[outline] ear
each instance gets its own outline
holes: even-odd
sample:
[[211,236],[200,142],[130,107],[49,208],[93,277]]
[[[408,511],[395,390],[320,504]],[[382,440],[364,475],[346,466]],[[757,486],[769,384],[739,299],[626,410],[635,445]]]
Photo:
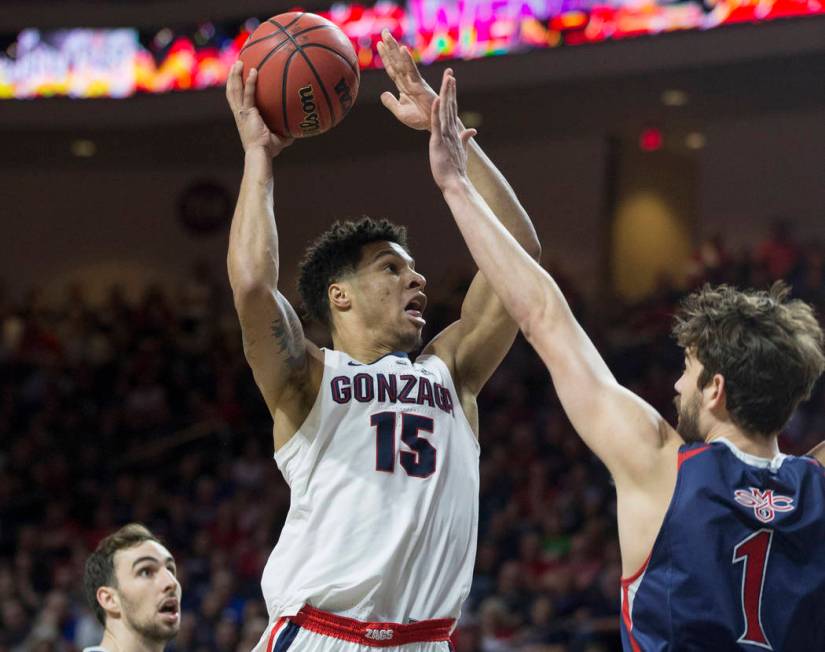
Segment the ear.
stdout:
[[350,309],[352,304],[352,290],[347,282],[339,281],[331,284],[328,288],[328,299],[331,308],[342,311],[346,311]]
[[711,410],[726,409],[726,384],[723,375],[716,373],[712,378],[703,391],[707,401],[707,407]]
[[106,613],[109,616],[119,617],[121,613],[120,601],[117,592],[113,587],[106,586],[102,586],[97,589],[96,596],[97,602]]

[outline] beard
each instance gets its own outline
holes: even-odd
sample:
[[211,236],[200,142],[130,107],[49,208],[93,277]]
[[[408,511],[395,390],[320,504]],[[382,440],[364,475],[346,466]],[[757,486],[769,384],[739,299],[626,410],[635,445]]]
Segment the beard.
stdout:
[[674,402],[677,412],[677,424],[676,429],[678,433],[686,443],[703,442],[704,438],[699,427],[699,415],[701,399],[698,392],[692,395],[688,400],[683,403],[680,396],[675,397]]
[[180,625],[180,618],[175,625],[167,625],[163,623],[155,621],[152,615],[145,617],[135,617],[139,612],[139,606],[128,599],[121,592],[121,598],[123,605],[124,618],[129,627],[142,638],[148,641],[165,643],[173,638],[177,635]]

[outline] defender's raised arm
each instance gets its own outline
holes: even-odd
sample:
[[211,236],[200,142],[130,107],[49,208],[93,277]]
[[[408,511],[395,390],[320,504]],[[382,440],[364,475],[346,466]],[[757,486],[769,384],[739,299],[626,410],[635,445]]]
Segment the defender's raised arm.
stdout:
[[458,120],[454,77],[447,70],[440,97],[432,115],[433,124],[430,151],[432,172],[436,183],[440,187],[474,259],[510,313],[550,370],[560,399],[574,426],[591,449],[600,456],[619,482],[627,479],[640,478],[640,473],[655,467],[657,459],[656,453],[667,441],[679,439],[660,416],[643,401],[619,385],[581,326],[576,321],[563,295],[553,279],[519,244],[499,222],[466,173],[467,165],[466,142],[469,137]]

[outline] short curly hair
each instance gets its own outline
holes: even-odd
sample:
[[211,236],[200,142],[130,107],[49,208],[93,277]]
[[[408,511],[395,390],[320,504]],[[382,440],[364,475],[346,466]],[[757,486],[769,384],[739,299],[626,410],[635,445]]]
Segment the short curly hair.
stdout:
[[114,566],[114,554],[120,550],[131,548],[147,541],[161,542],[149,529],[138,523],[131,523],[124,526],[117,531],[101,540],[94,552],[88,558],[85,565],[83,582],[85,596],[89,605],[93,610],[98,621],[105,626],[106,614],[97,599],[97,589],[103,586],[117,587],[117,579]]
[[368,217],[364,217],[357,221],[337,221],[308,247],[299,267],[298,289],[307,317],[317,320],[329,328],[331,324],[331,314],[327,292],[329,285],[354,271],[360,261],[363,246],[376,241],[387,241],[396,243],[408,251],[406,227],[396,225],[385,219],[375,220]]
[[704,388],[717,372],[725,378],[728,410],[734,423],[748,433],[765,436],[776,433],[783,428],[800,402],[809,398],[814,384],[825,368],[825,356],[823,352],[823,332],[811,307],[800,300],[790,299],[790,287],[778,281],[767,291],[748,290],[743,292],[727,285],[715,287],[707,285],[685,298],[675,319],[673,334],[679,345],[693,353],[704,368],[698,380],[698,388]]

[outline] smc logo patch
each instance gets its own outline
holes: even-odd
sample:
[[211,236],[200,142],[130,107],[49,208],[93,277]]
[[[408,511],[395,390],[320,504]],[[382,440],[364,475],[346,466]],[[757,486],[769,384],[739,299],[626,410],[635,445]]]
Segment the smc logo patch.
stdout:
[[734,498],[740,504],[752,508],[757,519],[763,523],[769,523],[775,518],[776,512],[787,512],[791,511],[795,508],[793,498],[776,494],[771,489],[763,490],[751,487],[747,490],[741,489],[735,491]]

